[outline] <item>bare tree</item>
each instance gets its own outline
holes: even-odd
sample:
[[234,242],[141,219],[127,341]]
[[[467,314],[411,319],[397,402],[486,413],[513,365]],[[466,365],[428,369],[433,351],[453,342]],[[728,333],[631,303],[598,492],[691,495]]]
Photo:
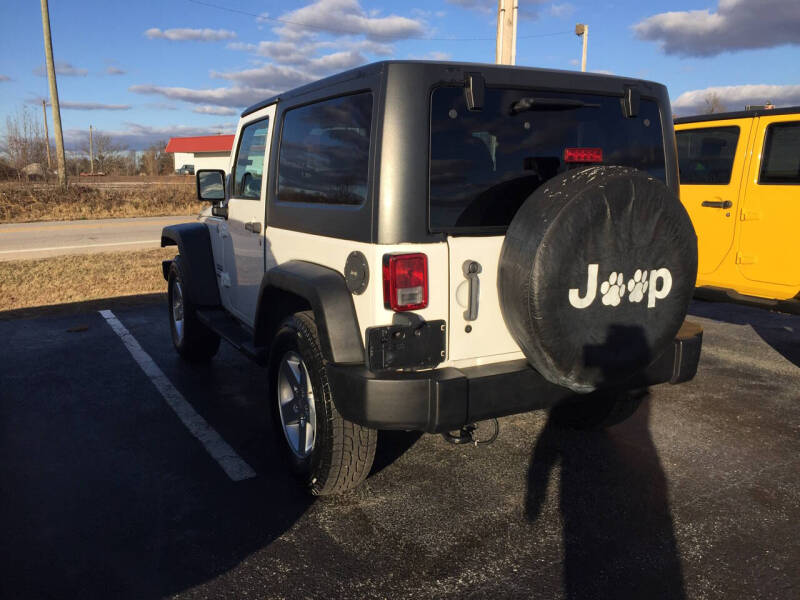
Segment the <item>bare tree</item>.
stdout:
[[707,93],[704,98],[704,105],[703,114],[713,114],[723,112],[725,112],[726,108],[718,94],[712,91]]
[[[115,143],[111,137],[97,131],[93,136],[93,147],[95,164],[97,171],[105,173],[117,172],[123,169],[122,153],[128,149],[125,145]],[[86,138],[81,144],[80,151],[89,157],[89,140],[88,133]]]
[[5,152],[8,156],[10,165],[20,173],[26,167],[34,163],[46,166],[47,146],[48,141],[45,137],[43,126],[37,115],[24,106],[17,113],[6,118],[6,128],[4,140]]
[[141,170],[149,175],[157,175],[168,174],[171,170],[171,158],[165,151],[166,145],[166,141],[160,141],[151,145],[148,149],[143,152],[141,159]]

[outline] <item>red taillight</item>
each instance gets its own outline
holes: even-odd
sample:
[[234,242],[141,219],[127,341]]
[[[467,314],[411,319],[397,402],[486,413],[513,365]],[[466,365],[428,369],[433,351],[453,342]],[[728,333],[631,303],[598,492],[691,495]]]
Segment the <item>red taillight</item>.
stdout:
[[564,153],[564,162],[569,163],[599,163],[603,161],[603,152],[602,148],[565,148]]
[[412,254],[404,254],[384,255],[383,268],[384,306],[395,311],[404,311],[421,309],[426,307],[428,303],[428,281],[427,256],[421,252]]

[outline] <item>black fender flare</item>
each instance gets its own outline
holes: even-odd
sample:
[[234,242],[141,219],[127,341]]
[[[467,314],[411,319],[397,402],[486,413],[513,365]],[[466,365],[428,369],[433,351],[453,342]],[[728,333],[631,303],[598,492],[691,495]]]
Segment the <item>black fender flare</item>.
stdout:
[[176,245],[181,256],[181,263],[187,293],[192,302],[198,306],[220,306],[220,299],[215,266],[208,227],[203,221],[193,223],[184,223],[163,227],[161,237],[161,247]]
[[[292,260],[274,267],[265,273],[260,286],[255,323],[256,345],[264,345],[270,342],[282,318],[289,316],[277,308],[286,306],[280,303],[287,295],[302,298],[313,311],[321,342],[323,355],[326,360],[335,364],[364,364],[364,346],[353,301],[342,274],[330,268],[306,261]],[[290,312],[297,312],[289,307]]]

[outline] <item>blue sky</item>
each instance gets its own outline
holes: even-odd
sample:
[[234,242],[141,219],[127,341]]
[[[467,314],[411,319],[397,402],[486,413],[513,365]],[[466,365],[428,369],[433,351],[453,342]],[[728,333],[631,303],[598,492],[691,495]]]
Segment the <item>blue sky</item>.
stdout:
[[[170,0],[129,2],[89,0],[49,0],[64,132],[68,147],[81,143],[91,125],[133,149],[173,136],[233,131],[241,108],[265,96],[362,63],[389,58],[422,58],[477,62],[493,62],[496,0],[409,0],[402,2],[360,0],[315,0],[291,3],[233,0]],[[729,110],[771,99],[777,105],[800,104],[800,0],[781,0],[567,1],[520,1],[517,58],[518,65],[563,69],[579,69],[580,41],[573,33],[576,22],[589,24],[588,70],[652,79],[668,84],[675,112],[688,115],[701,108],[706,91],[714,89]],[[41,115],[40,98],[48,96],[39,2],[12,0],[12,11],[6,6],[0,26],[0,133],[4,130],[7,116],[16,114],[25,106]]]

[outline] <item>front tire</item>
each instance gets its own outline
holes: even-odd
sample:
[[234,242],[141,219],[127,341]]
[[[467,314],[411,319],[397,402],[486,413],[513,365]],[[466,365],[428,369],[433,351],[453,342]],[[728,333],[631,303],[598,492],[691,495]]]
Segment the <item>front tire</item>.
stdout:
[[377,431],[345,420],[337,411],[328,379],[316,325],[311,312],[300,312],[284,320],[275,336],[270,354],[269,377],[270,382],[269,401],[276,436],[293,471],[312,495],[331,495],[355,488],[367,477],[373,463],[377,440]]
[[196,315],[196,308],[186,293],[186,288],[180,256],[176,256],[170,266],[168,280],[168,303],[171,335],[175,349],[182,358],[190,362],[202,362],[211,359],[216,353],[220,344],[220,337],[200,322]]

